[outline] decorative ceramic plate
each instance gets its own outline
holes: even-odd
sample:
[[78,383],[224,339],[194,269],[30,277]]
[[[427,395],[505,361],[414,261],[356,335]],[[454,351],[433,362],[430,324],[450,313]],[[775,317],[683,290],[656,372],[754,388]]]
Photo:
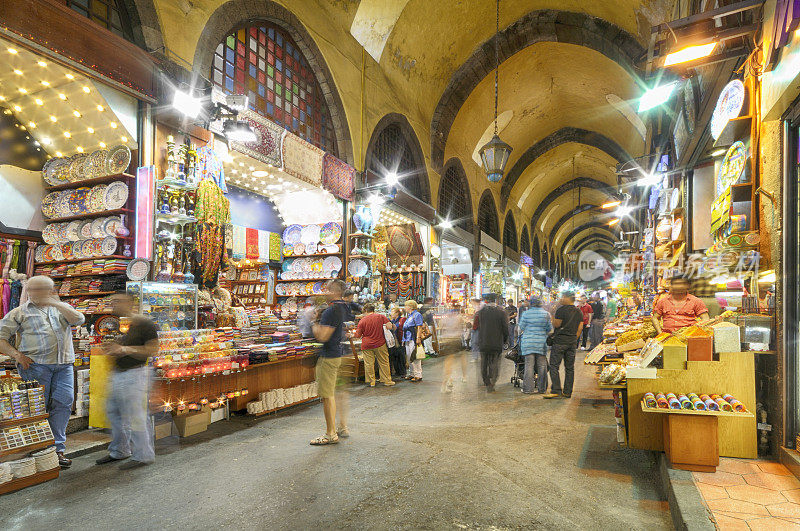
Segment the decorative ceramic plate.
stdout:
[[42,239],[48,244],[53,244],[57,242],[57,228],[58,230],[57,224],[48,224],[42,232]]
[[83,241],[81,251],[82,256],[87,258],[93,255],[93,239],[88,239]]
[[756,232],[751,232],[753,233],[749,233],[744,236],[745,243],[748,245],[757,245],[760,241],[760,235]]
[[106,235],[103,226],[104,222],[104,218],[97,218],[92,221],[91,232],[92,238],[101,238]]
[[73,251],[73,243],[65,243],[60,246],[60,250],[62,254],[63,260],[69,260],[74,258]]
[[46,245],[42,247],[41,246],[42,251],[40,260],[38,261],[51,261],[52,259],[52,245]]
[[42,168],[42,176],[46,183],[50,185],[56,184],[55,182],[51,182],[52,177],[50,171],[51,173],[50,166],[56,161],[60,159],[56,158],[49,158],[44,164]]
[[726,239],[726,244],[732,247],[738,247],[742,244],[744,240],[741,236],[737,234],[733,234]]
[[291,260],[284,260],[281,266],[281,270],[284,272],[292,270],[291,269],[291,264],[294,262]]
[[103,198],[104,205],[107,210],[113,210],[121,208],[124,206],[128,199],[129,191],[128,185],[123,182],[117,181],[108,185]]
[[91,234],[92,226],[92,220],[82,220],[79,229],[79,233],[81,240],[84,240],[92,238],[92,232]]
[[60,261],[64,259],[61,251],[59,246],[52,246],[52,261]]
[[118,145],[108,151],[106,158],[106,164],[105,166],[106,174],[111,175],[119,174],[125,171],[129,166],[131,159],[131,151],[126,145]]
[[83,241],[72,242],[72,253],[74,258],[83,258],[82,249]]
[[323,270],[328,272],[335,271],[340,271],[342,266],[342,260],[337,256],[332,256],[324,259],[323,264]]
[[60,192],[49,192],[42,200],[42,212],[45,217],[52,218],[57,216],[56,204],[60,197]]
[[348,271],[351,275],[355,277],[359,277],[363,276],[367,273],[368,269],[367,263],[360,259],[356,259],[349,262]]
[[68,178],[69,182],[77,182],[85,179],[85,168],[84,168],[88,155],[84,153],[78,153],[70,157],[69,175]]
[[670,210],[677,209],[680,204],[681,195],[679,188],[673,188],[670,199]]
[[117,248],[117,242],[116,238],[112,236],[108,236],[101,240],[101,251],[103,256],[108,256],[114,254]]
[[72,242],[78,241],[80,239],[79,230],[81,222],[76,220],[68,223],[66,230],[67,239]]
[[714,140],[718,139],[730,119],[738,116],[741,111],[745,96],[745,88],[741,80],[734,79],[725,86],[721,92],[711,118],[711,133]]
[[148,261],[142,258],[135,258],[129,262],[126,271],[127,277],[132,281],[140,281],[145,279],[149,273],[150,269],[150,265]]
[[93,187],[89,193],[88,204],[89,212],[98,212],[104,210],[104,203],[103,199],[106,191],[109,185],[102,184]]
[[293,224],[286,228],[283,233],[282,238],[284,243],[290,246],[294,246],[296,244],[300,242],[300,240],[302,229],[301,225]]
[[300,273],[303,271],[304,263],[304,259],[296,259],[292,264],[291,268],[292,272],[296,273]]
[[69,200],[73,190],[65,190],[60,192],[60,196],[56,204],[57,217],[63,217],[71,215],[70,209]]
[[321,294],[323,291],[323,283],[322,281],[318,281],[314,283],[313,288],[312,290],[313,294]]
[[301,231],[300,242],[306,245],[317,244],[320,240],[321,229],[319,225],[314,224],[310,224],[303,227]]
[[317,244],[315,243],[305,244],[305,254],[308,255],[316,254],[318,251]]
[[106,236],[117,237],[117,230],[121,225],[122,222],[120,217],[115,216],[111,216],[104,218],[103,225],[103,231]]
[[656,237],[658,241],[666,241],[670,239],[671,235],[671,223],[667,218],[660,220],[656,228]]
[[284,256],[291,256],[293,252],[293,246],[289,245],[284,245],[282,251]]
[[93,256],[98,257],[103,256],[103,238],[92,239],[92,244]]
[[680,239],[682,234],[682,218],[678,218],[674,220],[672,225],[671,238],[674,242]]
[[85,172],[88,178],[100,177],[106,175],[106,164],[107,150],[97,150],[90,154],[86,164]]
[[328,245],[337,243],[342,235],[342,228],[341,224],[334,222],[330,222],[323,225],[320,231],[320,241],[324,244]]
[[36,262],[39,262],[43,261],[43,256],[45,248],[46,247],[42,245],[38,245],[36,248],[34,258]]
[[744,145],[741,141],[736,141],[728,150],[720,168],[717,180],[717,197],[725,192],[729,187],[737,182],[741,176],[744,170],[747,157],[747,152]]
[[338,244],[329,244],[331,245],[326,245],[321,252],[323,252],[333,254],[338,253],[340,252],[340,248]]
[[284,284],[279,284],[275,286],[275,291],[277,295],[281,296],[285,295],[286,292]]
[[644,231],[644,244],[648,246],[652,244],[653,240],[653,228],[646,228]]
[[293,254],[297,255],[301,255],[305,253],[305,248],[304,244],[300,243],[295,243],[293,247]]
[[61,158],[48,167],[48,170],[51,174],[51,182],[55,185],[60,185],[69,182],[69,180],[71,161],[69,158]]

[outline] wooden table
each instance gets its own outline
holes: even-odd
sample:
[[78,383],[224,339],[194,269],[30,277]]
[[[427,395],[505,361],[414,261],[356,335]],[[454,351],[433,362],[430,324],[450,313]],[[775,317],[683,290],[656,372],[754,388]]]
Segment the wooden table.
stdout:
[[745,418],[754,416],[748,412],[702,411],[678,409],[649,408],[641,401],[641,410],[646,413],[662,414],[662,429],[664,450],[673,468],[703,472],[715,472],[719,462],[719,449],[718,418],[727,416]]

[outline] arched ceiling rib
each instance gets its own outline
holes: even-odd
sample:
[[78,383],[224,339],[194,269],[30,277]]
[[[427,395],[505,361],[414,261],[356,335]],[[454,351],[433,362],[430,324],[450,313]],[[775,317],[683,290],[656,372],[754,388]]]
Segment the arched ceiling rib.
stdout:
[[613,239],[613,241],[617,241],[616,236],[612,228],[608,227],[606,223],[595,221],[591,221],[578,226],[567,234],[556,247],[561,253],[569,251],[572,248],[571,243],[577,238],[579,239],[594,234],[605,234]]
[[614,240],[604,233],[594,233],[575,241],[573,248],[579,252],[591,245],[599,243],[600,244],[609,245],[613,249]]
[[531,220],[531,227],[538,229],[539,220],[545,210],[562,195],[578,187],[583,188],[589,188],[601,191],[610,197],[616,196],[616,190],[612,187],[598,180],[586,177],[579,177],[563,183],[554,189],[544,197],[533,214]]

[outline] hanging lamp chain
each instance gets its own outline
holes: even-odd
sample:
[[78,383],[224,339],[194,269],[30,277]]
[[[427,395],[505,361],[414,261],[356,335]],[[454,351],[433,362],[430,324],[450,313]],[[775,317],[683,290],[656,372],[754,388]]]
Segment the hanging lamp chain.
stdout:
[[495,44],[495,58],[496,62],[495,75],[494,114],[494,135],[498,135],[498,126],[497,122],[498,110],[498,100],[499,56],[499,10],[500,0],[496,0],[496,25]]

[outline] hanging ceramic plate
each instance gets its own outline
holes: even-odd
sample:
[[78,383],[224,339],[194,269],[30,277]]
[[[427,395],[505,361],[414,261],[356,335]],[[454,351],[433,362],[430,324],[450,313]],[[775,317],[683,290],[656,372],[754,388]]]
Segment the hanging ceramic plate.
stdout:
[[64,259],[61,251],[59,246],[52,246],[52,261],[60,261]]
[[129,193],[128,185],[123,182],[117,181],[108,185],[103,198],[104,205],[107,210],[113,210],[121,208],[124,206],[128,199]]
[[69,173],[68,178],[69,182],[76,182],[85,179],[85,170],[84,168],[88,155],[84,153],[78,153],[70,157]]
[[82,253],[82,249],[83,241],[72,242],[72,254],[74,258],[84,258],[83,254]]
[[38,261],[52,261],[52,250],[53,246],[51,245],[47,245],[42,247],[42,252],[41,259]]
[[367,273],[368,269],[367,263],[360,259],[356,259],[351,261],[348,265],[348,271],[351,275],[355,277],[359,277],[363,276]]
[[84,240],[92,238],[92,232],[91,234],[92,226],[92,220],[85,220],[81,222],[79,229],[79,235],[81,240]]
[[678,218],[674,220],[672,226],[671,235],[671,239],[674,241],[680,240],[682,236],[682,218]]
[[67,224],[66,233],[67,239],[72,242],[78,241],[80,239],[79,235],[80,221],[75,220],[70,222]]
[[57,202],[60,198],[60,192],[51,192],[46,195],[42,200],[42,212],[45,217],[52,218],[57,216],[57,212],[56,207]]
[[62,158],[55,162],[48,168],[52,173],[52,180],[55,185],[61,185],[69,182],[71,160],[68,158]]
[[281,270],[284,272],[292,270],[291,269],[291,264],[294,262],[291,260],[284,260],[281,266]]
[[83,242],[82,246],[81,251],[82,256],[88,258],[93,255],[93,248],[94,248],[92,239],[88,239]]
[[108,256],[114,254],[117,248],[117,241],[115,237],[109,236],[101,239],[101,251],[103,256]]
[[670,199],[670,210],[674,210],[680,206],[680,202],[681,196],[679,188],[673,188]]
[[312,282],[307,282],[303,288],[304,295],[309,295],[313,293],[314,284],[316,283]]
[[320,240],[321,227],[315,224],[311,224],[303,227],[301,231],[300,242],[307,245],[317,244]]
[[306,244],[305,247],[305,254],[309,255],[316,254],[318,251],[317,245],[316,243],[312,243],[310,244]]
[[133,281],[140,281],[145,279],[149,273],[150,269],[150,265],[148,261],[142,258],[135,258],[129,262],[126,271],[127,277]]
[[131,159],[131,151],[126,145],[119,145],[108,150],[105,162],[105,170],[107,175],[115,175],[124,172],[129,166]]
[[99,238],[91,240],[92,244],[93,255],[96,257],[104,256],[103,251],[103,238]]
[[56,161],[60,158],[49,158],[44,164],[42,168],[42,176],[46,183],[50,185],[56,184],[49,179],[51,179],[50,166]]
[[291,267],[291,271],[296,273],[300,273],[302,270],[302,259],[297,259],[292,262]]
[[63,260],[69,260],[74,258],[72,247],[73,243],[65,243],[60,246],[60,250],[62,254]]
[[69,216],[70,212],[69,199],[72,193],[72,190],[65,190],[60,192],[60,196],[56,204],[57,217],[62,217]]
[[756,232],[752,232],[747,234],[744,236],[745,243],[748,245],[757,245],[760,241],[760,235]]
[[35,253],[34,258],[36,262],[40,262],[43,261],[43,256],[45,248],[46,247],[42,245],[38,245],[35,250]]
[[305,250],[305,246],[301,243],[295,243],[293,247],[293,254],[296,255],[300,255],[304,254]]
[[101,238],[105,236],[105,232],[103,228],[104,218],[97,218],[92,221],[91,230],[91,234],[92,238]]
[[105,176],[105,172],[107,152],[106,150],[97,150],[90,154],[87,160],[85,171],[89,178]]
[[334,222],[330,222],[323,225],[320,231],[320,241],[324,244],[328,245],[337,243],[342,235],[342,228],[341,224]]
[[275,286],[275,291],[277,295],[282,296],[286,293],[284,284],[279,284]]
[[313,294],[321,294],[323,291],[323,281],[319,281],[314,283],[313,288],[312,290]]
[[337,256],[332,256],[324,259],[323,264],[323,270],[328,272],[335,271],[337,272],[341,270],[342,264],[341,259]]
[[671,223],[667,218],[660,220],[656,228],[656,236],[657,240],[661,242],[669,240],[671,236]]
[[726,239],[726,244],[732,247],[740,247],[744,240],[739,234],[733,234]]
[[734,79],[725,86],[721,92],[712,115],[710,128],[712,136],[715,140],[718,139],[730,119],[738,117],[742,108],[745,96],[745,88],[741,80]]
[[296,244],[300,242],[300,240],[302,229],[301,225],[293,224],[286,228],[283,233],[282,238],[284,243],[290,246],[294,246]]
[[98,212],[104,210],[104,204],[103,199],[108,185],[102,184],[93,187],[89,193],[88,199],[87,203],[88,203],[89,212]]
[[291,256],[293,253],[293,246],[289,245],[284,245],[282,251],[284,256]]
[[747,157],[747,152],[744,145],[741,141],[736,141],[728,150],[720,168],[717,180],[717,197],[725,192],[729,187],[737,182],[741,176],[744,170]]
[[339,245],[335,244],[329,244],[331,245],[327,245],[323,248],[325,253],[333,254],[338,253],[340,252],[340,248]]
[[102,227],[103,237],[109,236],[112,237],[116,237],[116,230],[120,224],[120,218],[114,216],[110,216],[103,219]]
[[42,239],[48,244],[53,244],[57,242],[57,224],[48,224],[42,232]]

